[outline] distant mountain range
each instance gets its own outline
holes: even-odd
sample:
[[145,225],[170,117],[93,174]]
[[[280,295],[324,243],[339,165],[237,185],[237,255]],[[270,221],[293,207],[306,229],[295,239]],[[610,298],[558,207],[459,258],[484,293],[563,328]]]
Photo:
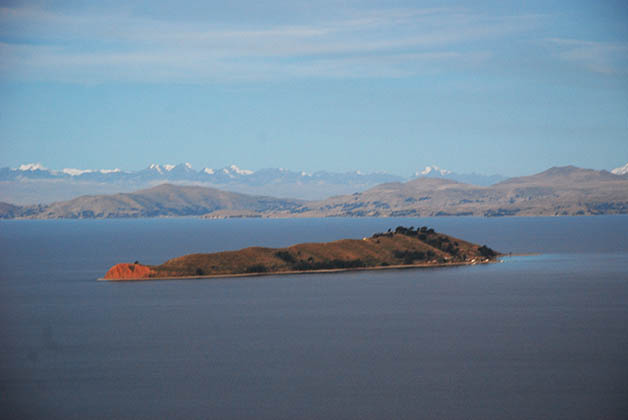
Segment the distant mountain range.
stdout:
[[119,169],[89,170],[68,168],[60,170],[47,169],[40,164],[27,164],[14,168],[0,168],[0,200],[23,204],[43,203],[68,199],[84,194],[102,194],[118,192],[129,192],[154,186],[166,182],[181,185],[198,185],[230,190],[235,192],[307,199],[321,199],[333,195],[345,194],[364,190],[381,183],[405,181],[403,177],[385,173],[339,172],[319,171],[313,173],[292,171],[284,169],[271,168],[254,171],[243,169],[233,165],[219,169],[205,168],[197,171],[188,163],[174,165],[152,164],[140,171],[123,171]]
[[[83,169],[67,168],[59,170],[49,169],[38,163],[22,164],[17,168],[0,168],[0,201],[23,205],[29,205],[69,200],[81,195],[125,193],[150,188],[163,183],[203,186],[247,194],[307,200],[322,200],[329,197],[363,192],[380,184],[409,181],[422,178],[434,178],[445,179],[478,186],[492,186],[507,179],[502,175],[462,174],[435,166],[428,166],[408,177],[379,172],[374,173],[317,171],[312,173],[275,168],[269,168],[256,171],[242,169],[235,165],[218,169],[206,168],[196,170],[188,163],[175,165],[167,164],[152,164],[139,171],[126,171],[119,169]],[[628,173],[628,164],[611,172],[620,175]]]
[[[165,184],[131,193],[83,196],[71,200],[39,205],[22,206],[0,202],[0,218],[95,218],[181,216],[230,217],[374,217],[407,216],[417,217],[455,215],[494,216],[510,216],[628,214],[628,175],[566,166],[553,168],[535,175],[508,179],[491,186],[478,186],[443,178],[422,177],[405,182],[387,182],[361,192],[331,197],[324,200],[312,201],[235,193],[207,187]],[[177,171],[191,170],[187,165]],[[171,173],[176,167],[170,169],[158,167]]]
[[459,182],[482,186],[489,186],[507,179],[506,177],[497,174],[491,175],[486,175],[473,173],[469,174],[464,174],[456,173],[446,169],[443,169],[437,166],[427,166],[421,171],[415,171],[414,178],[428,177],[431,178],[440,178],[453,180]]
[[256,186],[279,182],[326,183],[377,183],[404,180],[399,176],[382,173],[363,173],[359,171],[342,173],[323,171],[308,173],[304,171],[298,172],[282,169],[271,168],[254,171],[243,169],[233,165],[219,169],[206,168],[196,171],[188,162],[176,165],[164,164],[152,164],[143,170],[135,171],[123,171],[119,169],[109,169],[91,170],[68,168],[57,170],[48,169],[40,164],[24,164],[14,169],[6,167],[0,169],[0,181],[6,181],[30,179],[60,179],[78,181],[105,182],[113,183],[118,182],[187,181],[205,182],[224,185],[238,183]]
[[196,181],[224,185],[241,183],[254,186],[265,185],[271,183],[281,183],[300,182],[306,184],[323,182],[329,184],[364,184],[402,181],[420,177],[437,177],[481,185],[491,185],[507,178],[500,175],[460,174],[434,166],[427,166],[423,171],[416,171],[412,177],[404,177],[380,172],[372,173],[319,171],[313,173],[292,171],[281,168],[270,168],[254,171],[243,169],[233,165],[219,169],[206,168],[196,171],[188,162],[176,165],[166,164],[150,164],[147,168],[137,171],[123,171],[119,169],[83,169],[67,168],[59,170],[51,170],[38,163],[22,164],[17,168],[0,168],[0,181],[53,179],[64,180],[114,183],[119,182],[187,181]]
[[176,165],[166,164],[151,164],[144,169],[136,171],[126,171],[119,169],[85,169],[67,168],[59,170],[49,169],[38,163],[22,164],[17,168],[0,168],[0,200],[22,205],[45,203],[71,199],[84,194],[109,194],[123,192],[131,192],[152,187],[166,182],[181,185],[199,185],[248,194],[312,200],[319,200],[332,196],[364,191],[379,184],[393,182],[402,182],[419,177],[437,177],[485,186],[504,180],[504,176],[496,175],[460,174],[433,166],[429,166],[411,176],[407,177],[380,172],[372,173],[364,173],[359,171],[343,172],[318,171],[311,173],[303,171],[293,171],[280,168],[270,168],[254,171],[243,169],[233,165],[218,169],[206,168],[195,170],[188,162]]

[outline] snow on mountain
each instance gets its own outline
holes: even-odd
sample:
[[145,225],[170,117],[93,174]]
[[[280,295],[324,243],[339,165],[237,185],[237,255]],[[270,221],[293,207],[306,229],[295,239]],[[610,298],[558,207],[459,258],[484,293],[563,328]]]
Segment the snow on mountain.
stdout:
[[[120,168],[110,169],[103,169],[97,170],[89,169],[65,168],[60,171],[60,173],[68,175],[74,177],[80,176],[86,174],[101,174],[105,175],[118,173],[122,172]],[[51,171],[51,173],[56,173],[56,171]]]
[[218,169],[206,167],[197,171],[193,169],[191,163],[182,163],[177,165],[152,163],[142,170],[136,171],[123,171],[119,168],[111,169],[92,169],[64,168],[60,170],[49,170],[40,163],[21,164],[18,169],[3,168],[4,172],[0,175],[0,179],[12,179],[17,176],[29,178],[66,178],[90,180],[98,180],[106,183],[108,179],[119,181],[126,180],[140,182],[167,180],[212,182],[218,184],[241,182],[253,185],[260,185],[266,182],[295,182],[300,179],[305,182],[311,182],[339,184],[390,182],[403,181],[404,177],[382,173],[365,173],[358,170],[344,173],[337,172],[319,171],[313,173],[304,171],[294,171],[284,168],[267,168],[256,171],[241,168],[234,164]]
[[23,171],[34,171],[38,170],[43,171],[47,170],[46,166],[45,168],[41,163],[31,163],[27,164],[23,164],[18,167],[18,170]]
[[460,182],[465,183],[483,186],[488,186],[507,179],[503,176],[499,175],[486,175],[473,173],[469,174],[462,174],[441,168],[435,165],[426,166],[424,170],[415,172],[414,177],[432,177],[449,179]]
[[83,170],[74,168],[64,168],[61,172],[68,175],[72,176],[76,176],[81,175],[87,173],[91,173],[95,171],[88,169]]
[[610,172],[616,175],[624,175],[628,174],[628,163],[623,166],[614,169]]
[[175,172],[175,171],[180,173],[183,172],[194,172],[190,163],[184,163],[175,165],[173,164],[160,164],[153,163],[148,166],[147,170],[155,171],[160,174],[164,175],[168,173]]
[[452,174],[453,172],[449,170],[441,168],[435,165],[431,165],[433,166],[426,166],[424,170],[415,172],[415,176],[422,176],[433,175],[431,176],[437,175],[444,176]]
[[156,171],[160,174],[163,174],[163,171],[160,165],[158,164],[153,163],[149,165],[148,170],[152,170]]
[[[182,172],[188,172],[192,171],[192,166],[191,164],[186,162],[187,163],[177,164],[178,165],[170,164],[163,164],[162,163],[161,168],[167,172],[177,171]],[[159,164],[155,166],[159,167]]]
[[183,164],[172,165],[168,165],[168,166],[167,170],[170,172],[189,173],[195,172],[192,168],[191,164],[187,163],[181,163]]
[[253,173],[253,171],[244,169],[240,169],[239,167],[234,164],[232,164],[229,168],[230,172],[240,175],[252,175]]
[[[125,183],[140,185],[171,181],[178,182],[198,182],[227,187],[238,185],[259,188],[269,185],[310,185],[322,188],[326,185],[343,186],[348,189],[363,189],[383,183],[405,181],[409,178],[380,172],[371,172],[367,173],[360,171],[342,172],[317,171],[312,173],[304,171],[294,171],[283,168],[267,168],[254,171],[241,168],[234,164],[218,169],[206,167],[198,171],[193,169],[191,163],[181,163],[176,165],[152,163],[142,171],[123,171],[118,168],[112,169],[88,169],[66,168],[58,171],[46,169],[41,163],[21,164],[18,169],[0,168],[0,180],[37,179],[63,179],[114,184]],[[489,176],[473,174],[457,174],[449,170],[433,165],[415,173],[415,177],[444,177],[462,182],[472,183],[478,185],[490,185],[504,179],[500,176]]]

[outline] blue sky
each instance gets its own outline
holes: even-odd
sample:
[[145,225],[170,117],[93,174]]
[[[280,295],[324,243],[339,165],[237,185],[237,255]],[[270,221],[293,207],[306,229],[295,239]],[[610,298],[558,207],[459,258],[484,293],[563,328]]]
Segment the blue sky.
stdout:
[[195,168],[222,167],[232,163],[248,169],[282,167],[295,170],[378,171],[407,175],[432,163],[454,171],[515,175],[535,173],[551,166],[571,164],[598,169],[610,169],[628,163],[628,6],[623,1],[454,1],[291,1],[176,2],[160,1],[1,1],[0,15],[0,167],[38,161],[50,168],[107,168],[140,169],[152,162],[171,163],[190,162]]

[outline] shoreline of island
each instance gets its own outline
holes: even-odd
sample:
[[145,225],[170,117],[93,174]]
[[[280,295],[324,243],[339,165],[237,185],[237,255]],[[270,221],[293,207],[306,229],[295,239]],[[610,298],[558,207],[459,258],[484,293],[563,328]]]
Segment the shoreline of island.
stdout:
[[404,265],[379,266],[312,270],[300,270],[248,273],[221,274],[194,276],[145,277],[129,278],[98,278],[97,281],[114,282],[158,281],[167,280],[191,280],[241,278],[248,278],[270,276],[312,274],[330,274],[346,272],[386,270],[405,270],[435,268],[457,267],[500,263],[504,262],[500,259],[512,256],[522,256],[541,255],[539,254],[514,254],[510,255],[503,255],[499,258],[494,260],[470,262],[435,263]]

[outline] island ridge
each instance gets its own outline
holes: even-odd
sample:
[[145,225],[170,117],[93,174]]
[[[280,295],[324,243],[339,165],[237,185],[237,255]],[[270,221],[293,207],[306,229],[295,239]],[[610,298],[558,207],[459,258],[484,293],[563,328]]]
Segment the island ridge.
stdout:
[[501,254],[484,245],[480,246],[451,236],[435,232],[432,228],[422,227],[416,229],[399,226],[394,231],[390,230],[360,239],[345,239],[324,243],[303,243],[284,248],[250,247],[235,251],[227,251],[203,254],[192,254],[171,259],[160,265],[150,266],[138,262],[115,264],[104,276],[104,280],[128,280],[182,278],[199,278],[330,271],[414,267],[424,267],[486,263],[494,262]]

